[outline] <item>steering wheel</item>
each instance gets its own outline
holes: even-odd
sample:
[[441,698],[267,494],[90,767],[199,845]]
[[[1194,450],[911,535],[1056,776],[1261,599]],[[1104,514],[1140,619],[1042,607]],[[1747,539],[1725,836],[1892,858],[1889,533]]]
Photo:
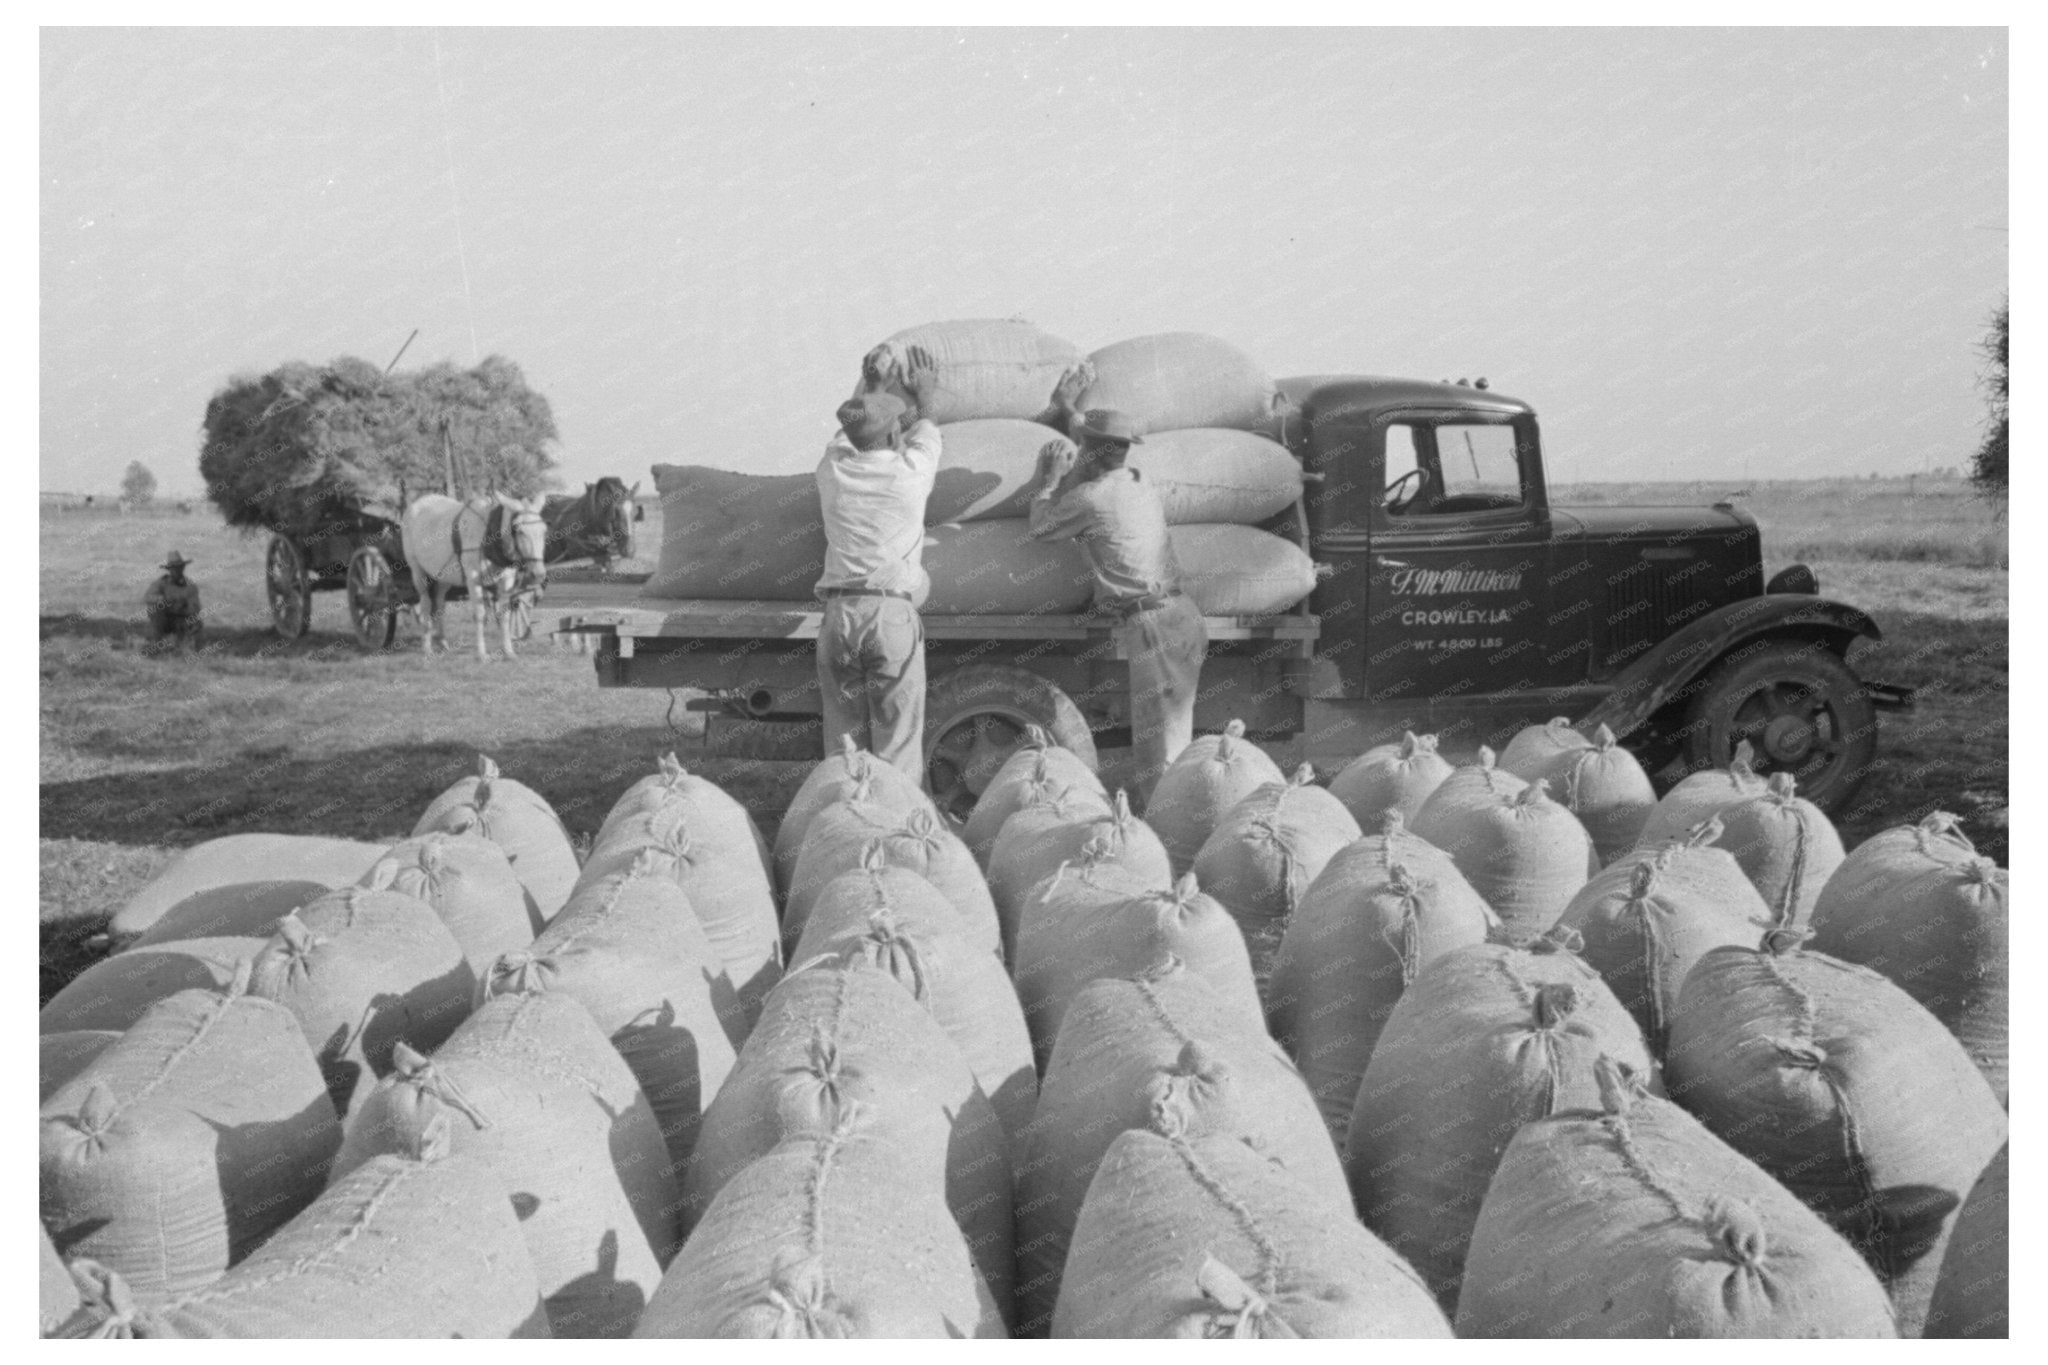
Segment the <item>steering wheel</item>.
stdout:
[[1383,504],[1388,511],[1397,514],[1406,510],[1421,492],[1426,483],[1427,475],[1424,469],[1419,466],[1402,475],[1386,487]]

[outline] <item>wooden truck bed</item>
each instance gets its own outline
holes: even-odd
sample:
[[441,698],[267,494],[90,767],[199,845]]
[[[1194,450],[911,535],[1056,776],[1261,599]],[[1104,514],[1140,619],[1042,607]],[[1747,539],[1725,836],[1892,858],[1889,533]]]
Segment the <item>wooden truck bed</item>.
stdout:
[[[631,641],[704,638],[817,638],[821,613],[817,603],[761,600],[663,599],[640,596],[646,575],[620,575],[606,582],[579,577],[573,582],[550,582],[545,598],[535,612],[536,624],[551,621],[560,632],[584,632],[615,636],[630,658]],[[922,619],[927,640],[1088,640],[1109,638],[1119,623],[1101,615],[927,615]],[[1264,616],[1206,616],[1205,620],[1210,640],[1278,640],[1298,642],[1304,655],[1319,634],[1318,618],[1304,611]]]

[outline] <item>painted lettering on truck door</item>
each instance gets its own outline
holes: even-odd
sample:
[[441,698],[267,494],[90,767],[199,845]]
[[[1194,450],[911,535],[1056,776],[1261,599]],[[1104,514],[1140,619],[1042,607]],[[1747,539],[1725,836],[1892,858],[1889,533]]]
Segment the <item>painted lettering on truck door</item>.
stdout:
[[1453,699],[1464,694],[1518,690],[1551,684],[1544,586],[1549,568],[1550,530],[1532,424],[1463,411],[1395,413],[1382,422],[1384,488],[1376,506],[1367,573],[1369,608],[1367,694],[1374,701]]

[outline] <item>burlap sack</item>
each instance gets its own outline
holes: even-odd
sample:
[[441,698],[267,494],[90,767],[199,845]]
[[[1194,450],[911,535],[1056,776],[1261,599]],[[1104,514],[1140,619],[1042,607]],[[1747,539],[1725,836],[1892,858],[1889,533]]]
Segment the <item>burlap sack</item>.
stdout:
[[1017,1217],[1019,1332],[1029,1336],[1049,1332],[1070,1242],[1090,1180],[1119,1132],[1146,1124],[1158,1103],[1176,1094],[1188,1097],[1191,1136],[1226,1136],[1254,1143],[1265,1156],[1307,1183],[1329,1207],[1341,1210],[1348,1196],[1340,1163],[1298,1074],[1270,1038],[1243,1025],[1241,1008],[1224,1000],[1204,981],[1171,958],[1141,979],[1099,979],[1083,989],[1067,1010],[1018,1166]]
[[1765,1172],[1720,1141],[1677,1106],[1642,1092],[1609,1058],[1598,1062],[1603,1107],[1569,1111],[1528,1123],[1510,1141],[1478,1214],[1457,1311],[1459,1336],[1526,1338],[1888,1338],[1897,1335],[1883,1288],[1850,1246]]
[[1760,950],[1720,947],[1705,954],[1686,977],[1673,1018],[1665,1071],[1672,1093],[1722,1138],[1777,1178],[1857,1246],[1885,1282],[1898,1312],[1902,1335],[1917,1337],[1960,1204],[2007,1136],[2006,1113],[1962,1046],[1924,1007],[1880,974],[1800,947],[1797,931],[1775,931]]
[[1176,878],[1189,871],[1202,846],[1229,811],[1240,801],[1266,783],[1284,783],[1285,775],[1265,752],[1244,738],[1244,722],[1232,719],[1221,734],[1198,736],[1175,758],[1158,779],[1145,805],[1146,817],[1166,847]]
[[423,1134],[416,1154],[379,1156],[343,1176],[252,1254],[213,1284],[167,1297],[138,1297],[117,1273],[94,1265],[78,1267],[89,1294],[86,1310],[67,1334],[105,1338],[498,1338],[551,1336],[532,1261],[508,1192],[489,1166],[476,1158],[450,1152],[445,1123]]
[[731,1071],[748,1028],[746,1012],[717,951],[662,857],[650,850],[632,868],[584,886],[532,945],[502,956],[486,973],[477,993],[479,1002],[503,995],[546,992],[566,994],[581,1004],[632,1070],[663,1134],[675,1182],[682,1181],[704,1111]]
[[1012,1281],[1011,1147],[1008,1135],[960,1051],[934,1016],[896,977],[889,962],[877,962],[861,946],[849,944],[835,954],[801,962],[772,993],[763,1017],[709,1111],[683,1190],[683,1220],[694,1243],[722,1190],[785,1141],[826,1137],[856,1107],[870,1136],[902,1152],[956,1220],[967,1248],[1007,1321]]
[[1647,1076],[1653,1063],[1634,1022],[1591,967],[1567,950],[1570,939],[1554,935],[1525,948],[1493,943],[1454,948],[1423,967],[1389,1016],[1362,1079],[1348,1127],[1345,1165],[1361,1218],[1422,1274],[1448,1312],[1455,1313],[1473,1228],[1503,1150],[1522,1124],[1567,1109],[1599,1102],[1593,1064],[1606,1055]]
[[432,802],[411,831],[414,838],[438,831],[454,834],[477,833],[499,845],[531,897],[540,921],[550,919],[568,899],[580,870],[567,830],[546,800],[527,785],[501,775],[492,759],[479,755],[478,775],[458,780]]
[[89,1258],[119,1272],[142,1295],[178,1294],[207,1285],[253,1250],[318,1195],[343,1135],[313,1057],[290,1011],[242,991],[246,976],[225,991],[189,990],[165,999],[40,1107],[40,1214],[54,1241],[68,1258]]
[[679,1244],[676,1215],[679,1199],[657,1119],[628,1066],[582,1005],[564,991],[498,996],[480,1006],[431,1059],[400,1047],[393,1073],[376,1087],[352,1115],[334,1170],[343,1176],[382,1154],[414,1152],[437,1119],[447,1124],[452,1151],[474,1155],[487,1163],[511,1196],[555,1336],[626,1336],[660,1280],[661,1266]]
[[1337,1204],[1233,1136],[1188,1137],[1185,1104],[1168,1103],[1146,1128],[1128,1130],[1113,1142],[1093,1177],[1077,1222],[1052,1329],[1057,1338],[1450,1338],[1450,1325],[1413,1270]]
[[[1366,836],[1330,859],[1288,922],[1267,992],[1267,1015],[1273,1034],[1295,1057],[1335,1140],[1342,1145],[1362,1079],[1388,1018],[1425,966],[1453,949],[1484,943],[1498,920],[1448,859],[1396,827],[1391,834]],[[1427,851],[1418,857],[1408,844]]]

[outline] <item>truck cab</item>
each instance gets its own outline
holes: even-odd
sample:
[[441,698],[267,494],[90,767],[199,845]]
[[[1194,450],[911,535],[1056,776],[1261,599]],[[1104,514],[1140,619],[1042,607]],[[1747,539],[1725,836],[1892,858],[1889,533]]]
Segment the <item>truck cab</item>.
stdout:
[[1364,728],[1373,743],[1403,727],[1435,729],[1448,745],[1500,742],[1520,724],[1552,715],[1572,716],[1588,732],[1606,723],[1667,783],[1691,768],[1726,764],[1746,741],[1760,771],[1792,771],[1805,794],[1828,805],[1846,800],[1875,752],[1874,710],[1908,703],[1902,690],[1861,683],[1844,662],[1850,643],[1879,633],[1867,614],[1820,597],[1810,572],[1797,565],[1766,582],[1757,522],[1736,506],[1553,506],[1536,415],[1530,405],[1479,386],[1372,377],[1331,377],[1283,383],[1293,408],[1284,435],[1311,478],[1304,499],[1312,552],[1326,573],[1311,601],[1321,631],[1303,687],[1306,730]]

